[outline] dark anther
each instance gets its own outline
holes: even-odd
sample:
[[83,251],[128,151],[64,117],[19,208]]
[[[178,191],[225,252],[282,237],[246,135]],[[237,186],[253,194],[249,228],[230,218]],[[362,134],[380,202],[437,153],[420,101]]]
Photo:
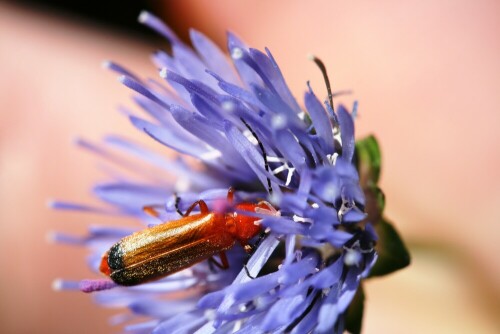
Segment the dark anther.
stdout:
[[328,76],[325,65],[324,64],[320,59],[315,56],[313,56],[313,60],[317,66],[318,66],[321,71],[323,75],[328,94],[329,103],[333,111],[334,111],[333,98],[333,96]]

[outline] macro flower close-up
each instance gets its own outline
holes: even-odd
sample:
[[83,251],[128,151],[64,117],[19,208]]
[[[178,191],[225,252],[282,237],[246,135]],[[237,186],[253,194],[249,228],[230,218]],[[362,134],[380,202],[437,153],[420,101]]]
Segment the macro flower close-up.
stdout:
[[0,0],[0,239],[0,292],[0,333],[156,333],[298,333],[358,334],[383,333],[497,334],[500,323],[499,255],[500,156],[498,142],[500,67],[500,2],[490,0],[380,1],[375,2],[251,0],[141,0],[92,3],[81,0]]
[[[147,12],[141,12],[139,21],[155,30],[169,41],[170,51],[156,51],[151,58],[159,71],[157,79],[145,79],[118,64],[106,61],[104,66],[118,73],[120,82],[135,92],[133,100],[144,112],[139,115],[127,109],[122,110],[136,128],[178,155],[163,156],[117,135],[107,136],[101,144],[78,139],[77,144],[105,160],[111,181],[94,186],[93,192],[105,205],[98,207],[60,201],[51,202],[53,208],[96,212],[137,217],[144,225],[143,230],[132,235],[130,229],[93,226],[83,239],[56,232],[52,237],[57,242],[87,246],[92,252],[89,262],[92,269],[110,276],[109,280],[55,281],[56,289],[79,289],[85,292],[96,292],[96,301],[106,306],[125,305],[134,314],[150,317],[149,321],[127,326],[127,330],[151,330],[155,333],[258,333],[262,332],[325,333],[360,332],[361,309],[348,309],[355,296],[362,300],[361,281],[368,276],[377,260],[377,225],[391,226],[382,220],[383,196],[377,185],[381,154],[373,136],[356,144],[354,136],[355,103],[351,111],[341,104],[335,105],[325,66],[317,57],[312,58],[324,75],[329,97],[322,102],[308,82],[302,106],[292,95],[270,50],[261,51],[249,47],[231,32],[227,38],[227,55],[196,29],[189,32],[193,49],[184,43],[158,18]],[[401,249],[392,256],[397,259],[377,271],[393,271],[409,264],[409,255],[401,244]],[[131,320],[129,315],[118,322]],[[396,242],[401,242],[394,231]]]

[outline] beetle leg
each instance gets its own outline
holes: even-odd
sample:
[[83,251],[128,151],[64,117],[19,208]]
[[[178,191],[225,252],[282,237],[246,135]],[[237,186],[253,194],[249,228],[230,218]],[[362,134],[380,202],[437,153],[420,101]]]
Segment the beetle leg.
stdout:
[[213,266],[215,266],[220,269],[224,270],[229,268],[229,263],[225,252],[220,252],[219,255],[221,262],[219,263],[213,256],[208,259],[210,269],[213,271]]
[[201,213],[202,214],[208,214],[209,212],[209,210],[207,205],[204,200],[201,200],[194,202],[188,209],[184,215],[185,216],[189,216],[189,215],[197,205],[199,205]]
[[246,273],[249,278],[253,279],[257,278],[251,275],[247,266],[247,264],[254,252],[260,244],[262,241],[267,235],[268,234],[264,232],[266,231],[262,231],[259,235],[258,239],[253,246],[247,243],[247,244],[242,243],[242,246],[247,254],[247,258],[245,261],[244,266],[243,266]]
[[247,254],[247,257],[244,263],[243,267],[247,275],[250,279],[253,279],[257,278],[251,275],[247,266],[247,264],[251,257],[256,247],[252,247],[250,244],[246,243],[247,244],[242,243],[241,244],[243,248]]
[[222,269],[228,269],[229,267],[229,263],[225,252],[224,251],[219,253],[219,256],[221,260],[222,266],[223,266]]
[[227,199],[228,203],[231,205],[233,205],[234,197],[234,190],[231,186],[228,190]]
[[145,206],[141,209],[147,214],[148,214],[153,217],[158,218],[160,217],[160,215],[158,211],[155,208],[159,207],[161,205],[147,205],[149,206]]

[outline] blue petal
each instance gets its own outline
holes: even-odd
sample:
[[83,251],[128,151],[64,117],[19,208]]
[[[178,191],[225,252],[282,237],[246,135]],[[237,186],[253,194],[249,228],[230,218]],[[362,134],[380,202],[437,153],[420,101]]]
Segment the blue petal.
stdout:
[[116,205],[140,208],[147,205],[159,203],[163,203],[165,199],[170,193],[162,187],[157,187],[148,185],[120,183],[110,183],[96,186],[93,190],[96,195],[102,200]]
[[137,76],[122,66],[111,61],[105,61],[102,66],[113,71],[121,75],[124,75],[130,77],[136,81],[141,81],[141,79]]
[[345,284],[342,289],[342,293],[338,301],[338,307],[340,312],[344,312],[346,310],[353,298],[359,285],[359,269],[355,267],[350,267],[350,269],[345,280]]
[[125,326],[124,329],[126,332],[130,332],[139,333],[146,331],[148,332],[152,330],[158,324],[158,320],[150,320],[152,321],[143,322],[135,324]]
[[269,218],[264,218],[261,222],[262,225],[270,228],[273,233],[280,234],[292,234],[303,235],[308,233],[309,226],[303,223],[298,223],[284,217],[267,217]]
[[315,333],[332,333],[333,328],[338,318],[340,312],[337,303],[337,293],[336,289],[332,289],[329,294],[324,300],[320,309],[318,317],[318,324],[316,328]]
[[224,158],[224,163],[236,169],[241,169],[247,166],[246,165],[243,160],[222,134],[215,130],[210,121],[203,117],[194,113],[188,111],[179,106],[173,105],[172,104],[171,109],[172,114],[178,123],[185,129],[213,148],[221,152],[221,154]]
[[206,84],[210,85],[210,81],[206,79],[211,79],[211,77],[207,75],[206,70],[206,66],[191,49],[183,46],[175,45],[172,47],[173,56],[178,65],[177,68],[182,69],[181,72],[186,78],[200,80],[204,81]]
[[242,59],[244,54],[248,54],[248,47],[234,34],[229,32],[227,35],[227,47],[232,59],[233,63],[238,71],[239,75],[242,80],[248,87],[252,84],[262,84],[261,78],[256,74],[254,70],[247,65]]
[[342,158],[346,160],[347,162],[351,162],[354,154],[355,145],[354,132],[354,124],[353,120],[351,116],[345,108],[344,106],[340,105],[337,109],[337,113],[338,115],[341,133],[342,147]]
[[291,162],[293,166],[297,168],[299,172],[305,163],[306,162],[305,153],[303,149],[297,140],[293,133],[288,130],[280,130],[275,132],[275,145],[279,148],[285,159]]
[[306,298],[305,293],[300,295],[295,296],[281,299],[276,302],[267,313],[265,318],[262,322],[261,326],[263,330],[267,332],[281,326],[290,324],[295,318],[294,316],[304,303]]
[[334,262],[334,263],[323,269],[315,275],[310,279],[310,283],[314,288],[318,289],[322,289],[329,288],[333,285],[338,282],[342,274],[344,266],[343,258],[341,257]]
[[208,73],[218,80],[220,89],[239,100],[243,101],[250,105],[259,107],[263,106],[259,100],[250,92],[246,90],[241,87],[226,81],[217,74],[208,70]]
[[317,318],[318,316],[320,303],[316,302],[312,308],[300,322],[295,326],[291,332],[291,334],[299,334],[310,333],[316,325],[317,323]]
[[192,81],[187,79],[176,73],[170,70],[166,70],[166,80],[170,83],[175,83],[179,84],[186,89],[187,92],[191,93],[195,93],[213,102],[214,103],[219,104],[217,97],[218,94],[212,89],[204,83],[192,80]]
[[239,81],[235,74],[235,73],[225,54],[221,51],[219,47],[199,31],[190,28],[190,36],[194,47],[207,66],[207,68],[214,72],[219,74],[224,80],[233,83],[238,83]]
[[125,76],[120,76],[119,81],[129,88],[157,103],[161,106],[167,109],[169,109],[169,105],[167,104],[163,101],[153,92],[147,87],[143,84],[137,81],[136,81],[132,78]]
[[[144,298],[133,302],[128,305],[129,309],[136,314],[141,315],[157,318],[164,318],[172,316],[178,313],[184,313],[192,309],[193,303],[186,301],[171,301],[148,299]],[[175,305],[175,307],[171,306]]]
[[130,140],[121,138],[117,136],[108,136],[104,138],[105,143],[112,147],[116,148],[122,151],[135,156],[140,159],[148,162],[153,165],[157,166],[180,177],[189,179],[195,189],[198,188],[208,188],[213,187],[215,188],[221,186],[220,181],[213,178],[209,174],[196,172],[189,168],[188,166],[181,157],[174,160],[167,159],[163,156],[130,141]]
[[[229,122],[225,121],[225,132],[228,139],[235,149],[243,158],[249,165],[261,182],[263,186],[267,189],[267,177],[269,177],[268,173],[264,170],[265,163],[261,152],[258,151],[255,147],[234,125]],[[273,188],[273,191],[278,192],[280,191],[276,188]]]
[[139,18],[139,22],[149,27],[165,37],[173,44],[183,44],[180,40],[172,30],[160,19],[149,12],[145,11],[141,11]]
[[261,277],[258,277],[253,280],[242,283],[236,286],[233,285],[227,288],[232,292],[229,293],[229,298],[234,298],[235,302],[239,304],[253,300],[257,296],[267,293],[278,285],[278,279],[280,275],[277,271],[276,273],[269,274]]
[[297,111],[302,110],[293,96],[288,86],[285,81],[281,71],[277,63],[268,48],[264,48],[272,65],[272,69],[274,73],[272,79],[274,86],[284,101],[293,109]]
[[223,114],[220,108],[216,108],[214,104],[208,102],[197,94],[191,94],[191,102],[198,112],[209,120],[211,124],[214,129],[219,131],[223,131],[223,120],[228,116]]
[[305,95],[305,105],[310,115],[315,129],[318,135],[321,139],[320,144],[326,154],[333,154],[334,150],[334,142],[333,137],[332,126],[329,118],[327,114],[320,101],[316,97],[313,92],[309,85],[309,91]]
[[279,282],[281,284],[287,285],[291,285],[296,283],[301,279],[309,275],[310,274],[315,273],[317,264],[319,259],[312,255],[311,255],[297,262],[287,265],[283,265],[279,271],[280,275]]
[[130,119],[135,127],[145,132],[153,138],[164,145],[169,147],[181,153],[184,153],[191,156],[199,158],[208,151],[204,143],[198,140],[194,141],[186,138],[179,138],[178,134],[169,131],[161,127],[131,115]]

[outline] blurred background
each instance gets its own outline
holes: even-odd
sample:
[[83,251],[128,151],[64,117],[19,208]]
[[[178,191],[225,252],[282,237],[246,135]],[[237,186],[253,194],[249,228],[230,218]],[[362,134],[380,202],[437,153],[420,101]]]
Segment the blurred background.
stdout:
[[117,311],[94,306],[91,296],[76,292],[55,293],[50,286],[55,278],[79,279],[91,276],[85,262],[86,250],[47,243],[44,236],[55,230],[84,235],[88,224],[134,224],[120,219],[87,214],[48,211],[45,204],[49,198],[90,202],[89,187],[105,177],[97,171],[95,158],[73,147],[72,140],[78,136],[95,140],[110,132],[124,134],[143,142],[152,142],[134,130],[116,110],[118,105],[129,105],[130,92],[116,81],[115,75],[99,68],[102,60],[111,59],[146,77],[158,75],[148,56],[154,49],[167,47],[165,42],[135,22],[141,9],[148,9],[160,16],[185,40],[190,26],[202,31],[223,47],[227,28],[235,32],[254,48],[270,47],[296,97],[301,101],[308,79],[319,95],[326,96],[320,72],[305,56],[313,52],[326,63],[335,90],[352,89],[355,94],[339,98],[336,102],[359,100],[358,137],[375,132],[383,149],[382,187],[387,196],[387,214],[408,243],[414,259],[410,268],[367,283],[364,333],[497,333],[500,328],[500,259],[500,133],[500,2],[496,0],[411,0],[405,1],[389,0],[352,2],[323,0],[303,1],[256,0],[224,1],[107,1],[90,8],[88,1],[17,1],[0,1],[0,333],[100,333],[121,332],[121,327],[110,327],[107,319]]

